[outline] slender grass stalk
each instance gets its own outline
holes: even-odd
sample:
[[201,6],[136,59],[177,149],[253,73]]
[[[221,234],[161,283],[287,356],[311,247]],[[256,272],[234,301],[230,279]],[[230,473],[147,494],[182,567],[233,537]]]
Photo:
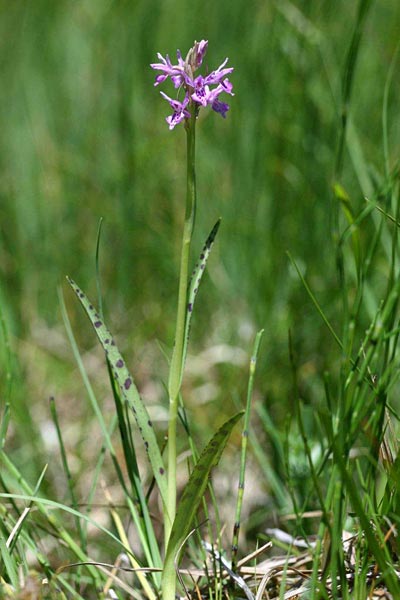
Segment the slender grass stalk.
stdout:
[[246,406],[242,436],[242,443],[240,469],[235,519],[232,541],[232,571],[236,572],[237,562],[238,544],[239,538],[241,514],[245,483],[245,475],[249,429],[252,396],[253,396],[254,379],[259,349],[264,330],[260,330],[257,334],[254,343],[252,355],[250,361],[249,376]]
[[104,317],[103,312],[103,308],[101,288],[100,265],[99,266],[100,248],[100,243],[102,230],[103,218],[101,217],[99,221],[97,235],[96,246],[95,261],[96,281],[97,295],[98,303],[98,307],[99,313],[102,319]]
[[[54,397],[50,397],[50,412],[55,427],[60,450],[62,464],[66,476],[68,488],[71,499],[71,503],[73,508],[78,512],[78,503],[74,487],[71,471],[70,471],[68,459],[58,417],[58,414]],[[76,525],[82,549],[86,554],[87,548],[87,541],[82,528],[80,518],[76,518]]]
[[[356,20],[346,58],[345,67],[343,72],[341,104],[340,108],[341,116],[341,126],[336,154],[333,178],[335,184],[340,180],[342,173],[346,138],[348,127],[350,105],[358,56],[366,19],[373,0],[359,0]],[[348,286],[343,249],[337,242],[339,238],[339,229],[340,223],[339,204],[335,197],[332,213],[332,229],[333,237],[336,247],[336,263],[339,283],[342,294],[342,337],[342,379],[345,375],[349,360],[351,360],[349,348],[350,324],[350,311],[348,293]],[[344,398],[339,397],[342,413],[344,410]]]
[[0,302],[0,329],[2,336],[2,345],[4,349],[6,361],[5,366],[5,380],[7,384],[2,402],[6,405],[10,400],[11,396],[12,382],[12,371],[13,373],[12,355],[8,330],[5,320],[1,304]]
[[184,357],[185,327],[187,312],[187,297],[190,249],[195,220],[196,208],[195,148],[195,128],[196,122],[195,107],[191,108],[191,118],[186,120],[187,150],[187,183],[186,208],[182,242],[179,283],[178,302],[174,348],[171,361],[168,384],[169,404],[168,450],[167,510],[169,517],[165,522],[165,540],[167,545],[176,511],[176,457],[177,453],[176,438],[179,393],[182,380]]
[[[110,508],[110,512],[116,529],[118,533],[119,537],[126,548],[130,548],[130,543],[119,515],[116,509],[115,509],[111,494],[108,489],[104,486],[104,492]],[[140,565],[132,551],[128,556],[133,569],[137,570],[136,574],[139,580],[141,586],[148,599],[149,600],[156,600],[156,596],[152,588],[148,582],[145,574],[140,571]]]
[[0,448],[4,448],[5,441],[9,423],[10,421],[10,404],[6,402],[3,412],[0,423]]
[[2,536],[0,536],[0,553],[2,560],[4,566],[3,567],[9,578],[12,586],[15,591],[18,587],[18,582],[19,584],[17,567],[15,561],[13,561],[11,553],[7,546],[5,538]]

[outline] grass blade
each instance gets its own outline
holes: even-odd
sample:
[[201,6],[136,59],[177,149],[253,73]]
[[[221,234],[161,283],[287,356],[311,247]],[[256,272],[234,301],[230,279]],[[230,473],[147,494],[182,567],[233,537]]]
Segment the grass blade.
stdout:
[[3,536],[0,536],[0,553],[4,567],[12,586],[13,586],[14,590],[18,590],[19,583],[16,562],[12,557],[5,540]]
[[4,409],[0,424],[0,447],[3,448],[5,443],[8,427],[10,419],[10,407],[9,403],[6,403]]
[[250,416],[255,372],[259,349],[264,330],[260,330],[257,334],[255,340],[252,355],[250,361],[249,377],[247,394],[247,398],[242,435],[242,444],[241,459],[238,490],[236,510],[234,527],[232,541],[232,571],[236,572],[238,546],[240,526],[240,522],[244,491],[245,481],[245,475],[246,463]]
[[[61,457],[63,467],[66,478],[72,506],[76,510],[78,510],[78,503],[75,492],[73,478],[69,466],[68,459],[60,426],[58,416],[57,409],[54,397],[50,397],[50,412],[56,431]],[[80,519],[78,517],[76,520],[77,531],[80,539],[82,549],[85,553],[87,549],[87,541],[83,532]]]

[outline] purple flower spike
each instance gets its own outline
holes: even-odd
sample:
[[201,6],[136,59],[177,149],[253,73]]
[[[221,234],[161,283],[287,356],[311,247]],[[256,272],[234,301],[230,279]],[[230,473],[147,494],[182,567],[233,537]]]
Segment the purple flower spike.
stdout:
[[194,43],[184,61],[179,50],[177,52],[177,65],[172,65],[168,55],[164,58],[160,53],[156,54],[161,62],[150,64],[152,68],[160,72],[156,77],[154,86],[156,86],[165,81],[169,77],[177,90],[181,88],[186,92],[183,102],[171,98],[164,93],[160,92],[174,110],[173,114],[166,119],[171,130],[182,121],[190,118],[192,113],[197,116],[200,108],[209,105],[215,111],[225,118],[229,105],[219,100],[219,94],[224,93],[234,96],[233,87],[227,76],[235,70],[231,67],[225,68],[228,58],[215,70],[204,77],[200,75],[194,78],[195,71],[201,66],[208,47],[208,41],[204,40]]

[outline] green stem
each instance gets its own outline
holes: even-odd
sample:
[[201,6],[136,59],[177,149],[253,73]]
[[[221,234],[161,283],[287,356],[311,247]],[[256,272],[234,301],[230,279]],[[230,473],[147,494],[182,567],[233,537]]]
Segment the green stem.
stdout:
[[195,153],[195,106],[191,112],[191,118],[186,121],[187,147],[187,186],[186,209],[182,243],[180,269],[176,327],[174,348],[171,361],[168,386],[169,402],[168,453],[168,475],[167,508],[168,514],[165,520],[165,541],[167,546],[173,521],[176,513],[176,432],[179,394],[183,375],[185,325],[187,316],[187,298],[190,248],[194,226],[196,209]]
[[250,363],[246,407],[242,436],[242,444],[240,466],[239,481],[236,508],[235,519],[232,542],[232,552],[231,568],[234,573],[237,567],[237,560],[241,515],[245,483],[246,458],[247,454],[247,445],[249,433],[250,416],[256,366],[261,339],[265,330],[260,330],[256,336]]

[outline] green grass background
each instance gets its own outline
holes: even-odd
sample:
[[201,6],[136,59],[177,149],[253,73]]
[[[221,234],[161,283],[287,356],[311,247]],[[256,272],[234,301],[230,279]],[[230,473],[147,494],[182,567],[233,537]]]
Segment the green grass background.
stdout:
[[[39,472],[43,464],[40,420],[48,414],[47,399],[53,393],[58,397],[72,427],[91,428],[82,384],[77,380],[62,324],[57,289],[62,284],[80,346],[89,353],[96,343],[88,325],[63,281],[69,273],[93,299],[96,294],[94,258],[99,217],[104,217],[100,261],[106,317],[142,386],[152,377],[166,381],[167,367],[153,340],[172,347],[180,240],[184,209],[185,177],[185,135],[182,127],[170,133],[164,120],[169,108],[153,86],[154,73],[149,67],[158,52],[174,57],[177,47],[185,53],[197,38],[210,40],[206,62],[211,71],[229,55],[235,94],[226,120],[203,110],[198,123],[197,167],[199,206],[195,243],[199,248],[219,215],[223,221],[194,318],[192,353],[222,342],[250,353],[252,336],[259,327],[266,327],[256,386],[278,424],[292,407],[287,330],[292,330],[304,401],[312,406],[322,400],[322,385],[319,374],[336,360],[334,343],[312,305],[285,253],[290,250],[333,324],[340,324],[339,294],[331,229],[333,196],[331,188],[339,133],[343,71],[359,4],[343,0],[193,1],[17,0],[0,4],[0,293],[1,307],[12,350],[12,388],[5,377],[9,370],[3,334],[1,393],[12,401],[13,421],[11,442],[20,461]],[[382,145],[382,108],[384,83],[399,40],[400,6],[396,0],[372,3],[360,49],[349,108],[352,134],[345,152],[341,183],[349,193],[355,213],[364,205],[364,196],[381,184],[385,169]],[[208,417],[202,406],[201,420],[210,427],[217,412],[230,413],[245,389],[247,365],[240,368],[228,362],[213,370],[207,369],[193,381],[192,410],[196,411],[196,389],[213,377],[218,384]],[[388,103],[390,164],[395,165],[399,151],[399,81],[397,65]],[[374,306],[383,293],[385,266],[371,275],[375,286],[369,302]],[[154,343],[146,360],[147,339]],[[97,384],[97,369],[91,373]]]

